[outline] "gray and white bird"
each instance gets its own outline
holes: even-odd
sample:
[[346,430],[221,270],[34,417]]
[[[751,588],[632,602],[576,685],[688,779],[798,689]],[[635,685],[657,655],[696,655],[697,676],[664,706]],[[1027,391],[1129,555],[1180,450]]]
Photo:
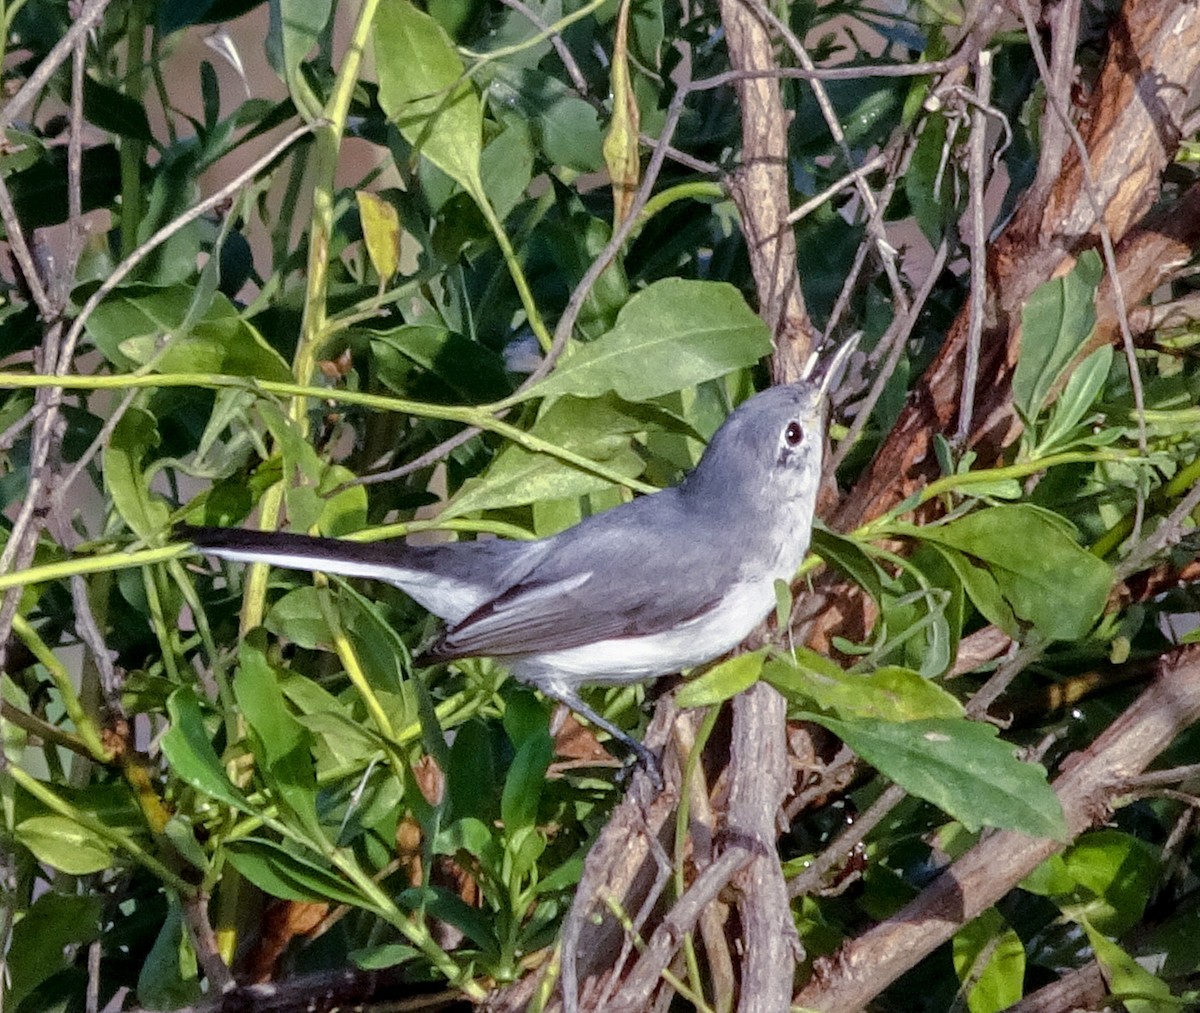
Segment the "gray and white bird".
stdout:
[[826,396],[855,340],[839,348],[820,374],[796,383],[769,388],[740,405],[715,433],[698,464],[680,484],[594,515],[558,534],[537,541],[481,540],[419,546],[396,543],[367,543],[242,529],[188,527],[180,531],[202,553],[222,559],[386,581],[397,586],[444,622],[444,630],[423,656],[432,662],[487,655],[505,664],[513,675],[602,728],[630,749],[657,780],[658,763],[645,748],[590,708],[577,693],[581,685],[638,683],[708,662],[738,646],[776,605],[775,581],[790,581],[808,550],[822,464]]

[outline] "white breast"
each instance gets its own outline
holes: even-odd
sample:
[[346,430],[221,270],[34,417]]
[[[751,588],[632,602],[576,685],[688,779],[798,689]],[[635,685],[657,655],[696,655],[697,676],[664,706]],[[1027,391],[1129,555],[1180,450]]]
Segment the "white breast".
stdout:
[[581,684],[618,684],[637,682],[696,666],[720,656],[738,645],[770,611],[775,602],[773,581],[760,580],[752,584],[743,584],[714,609],[671,630],[645,636],[609,639],[558,651],[551,651],[512,660],[509,667],[518,679],[537,685],[573,687]]

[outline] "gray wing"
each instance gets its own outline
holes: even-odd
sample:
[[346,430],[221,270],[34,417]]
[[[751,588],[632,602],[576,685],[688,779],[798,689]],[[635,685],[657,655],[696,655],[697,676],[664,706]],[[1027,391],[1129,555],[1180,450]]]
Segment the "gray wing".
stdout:
[[705,517],[690,516],[671,489],[602,513],[550,540],[545,554],[520,580],[449,628],[427,653],[430,658],[443,660],[480,655],[499,657],[566,649],[604,640],[655,634],[708,611],[718,604],[738,571],[738,560],[714,544],[714,525]]

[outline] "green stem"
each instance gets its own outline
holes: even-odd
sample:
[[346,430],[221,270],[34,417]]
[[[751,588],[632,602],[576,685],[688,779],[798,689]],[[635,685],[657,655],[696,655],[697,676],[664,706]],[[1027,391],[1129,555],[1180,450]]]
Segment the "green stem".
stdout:
[[143,375],[91,376],[53,376],[38,374],[0,373],[0,389],[33,389],[56,386],[66,390],[117,390],[151,388],[196,387],[215,389],[238,388],[286,397],[318,398],[375,409],[458,422],[497,434],[531,451],[546,454],[619,486],[643,493],[656,491],[655,487],[620,474],[598,463],[495,418],[494,412],[505,406],[505,402],[479,406],[446,406],[355,391],[313,387],[297,383],[273,381],[217,374],[183,373]]
[[160,548],[148,549],[130,553],[112,553],[94,556],[77,557],[0,575],[0,592],[15,587],[68,579],[73,576],[138,568],[166,561],[194,551],[190,545],[179,543]]
[[25,617],[18,613],[12,619],[12,628],[41,664],[46,668],[62,699],[65,710],[77,730],[79,737],[86,746],[92,758],[105,765],[112,761],[112,754],[103,744],[99,731],[89,714],[84,709],[68,672]]
[[[145,155],[145,143],[125,136],[120,145],[121,205],[120,219],[121,258],[125,259],[137,248],[142,209],[141,168]],[[142,105],[143,89],[144,53],[146,25],[143,3],[136,2],[129,4],[129,19],[126,30],[127,52],[125,75],[125,94],[137,105]]]
[[318,602],[333,639],[333,646],[351,682],[364,702],[380,735],[390,742],[395,742],[395,734],[388,715],[374,692],[351,644],[346,636],[336,609],[329,597],[327,579],[317,573]]
[[195,888],[158,860],[125,832],[91,815],[76,808],[49,789],[46,785],[15,765],[9,765],[8,772],[16,783],[52,811],[77,823],[94,833],[115,848],[120,848],[155,875],[165,884],[186,897],[194,894]]
[[[1172,500],[1185,494],[1200,478],[1200,457],[1186,465],[1169,481],[1155,491],[1149,498],[1150,505],[1157,506],[1164,501]],[[1134,516],[1130,514],[1123,517],[1099,537],[1091,548],[1092,553],[1100,558],[1105,558],[1119,546],[1132,531],[1134,526]]]
[[645,204],[629,237],[629,243],[652,218],[670,205],[681,200],[704,199],[724,199],[727,195],[725,189],[719,184],[708,181],[693,181],[672,186],[653,195]]
[[516,253],[501,221],[496,214],[485,194],[481,192],[473,195],[490,228],[498,244],[525,311],[529,325],[537,338],[543,352],[548,352],[553,344],[553,339],[537,307],[533,294]]
[[898,518],[937,497],[979,485],[989,484],[1005,480],[1022,478],[1061,465],[1075,463],[1106,463],[1132,460],[1133,455],[1110,451],[1070,451],[1001,467],[945,476],[934,481],[888,512],[860,527],[851,537],[857,540],[865,540],[883,533]]

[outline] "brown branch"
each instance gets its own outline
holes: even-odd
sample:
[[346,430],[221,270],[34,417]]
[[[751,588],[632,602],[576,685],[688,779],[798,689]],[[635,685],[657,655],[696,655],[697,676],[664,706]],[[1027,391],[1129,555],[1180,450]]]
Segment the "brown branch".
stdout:
[[[1171,0],[1129,0],[1111,28],[1111,47],[1087,108],[1081,112],[1095,190],[1109,230],[1117,243],[1132,230],[1158,196],[1162,173],[1175,154],[1184,112],[1195,104],[1196,78],[1200,71],[1200,12],[1195,5],[1180,5]],[[980,390],[973,415],[978,421],[972,438],[985,464],[1016,435],[1018,424],[1009,401],[1009,378],[1019,345],[1020,309],[1038,284],[1069,268],[1077,253],[1095,244],[1096,216],[1084,185],[1084,170],[1078,153],[1071,148],[1048,189],[1036,182],[988,253],[989,322],[982,341],[980,372],[996,381]],[[886,511],[920,487],[937,469],[931,444],[934,433],[948,433],[957,414],[969,320],[965,311],[955,320],[943,348],[910,395],[909,401],[872,464],[840,506],[831,526],[847,531]],[[1126,300],[1138,302],[1150,292],[1136,278],[1123,277]],[[1200,228],[1194,216],[1191,222],[1175,221],[1178,231],[1190,235]]]
[[777,337],[771,372],[776,382],[789,382],[799,378],[813,345],[814,331],[801,294],[797,272],[795,236],[787,221],[790,210],[787,143],[788,117],[783,104],[770,33],[762,18],[742,0],[721,0],[720,8],[731,65],[737,71],[763,72],[766,76],[738,78],[736,85],[742,122],[742,165],[730,182],[731,195],[738,208],[762,316]]
[[[991,835],[972,848],[899,913],[844,946],[834,957],[817,962],[812,979],[794,1000],[798,1005],[822,1009],[823,1013],[849,1013],[860,1010],[901,975],[950,938],[958,929],[1000,900],[1046,858],[1061,850],[1067,841],[1032,838],[1011,830]],[[1063,807],[1069,841],[1108,818],[1130,778],[1144,770],[1181,732],[1200,719],[1200,645],[1180,648],[1160,660],[1156,679],[1123,714],[1112,723],[1090,747],[1067,758],[1053,786]]]

